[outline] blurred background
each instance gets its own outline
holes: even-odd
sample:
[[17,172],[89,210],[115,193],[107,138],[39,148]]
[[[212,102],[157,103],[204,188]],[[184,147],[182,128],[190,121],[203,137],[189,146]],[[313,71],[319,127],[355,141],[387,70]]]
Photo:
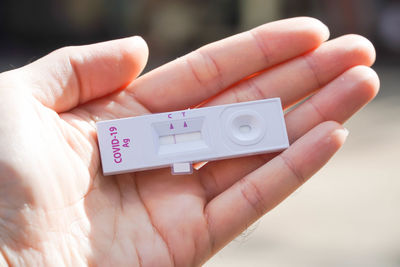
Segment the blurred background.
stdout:
[[349,33],[356,33],[366,36],[376,45],[378,58],[375,68],[381,79],[381,90],[377,98],[348,122],[346,126],[351,132],[345,147],[311,180],[277,208],[265,216],[208,262],[206,266],[389,266],[400,266],[400,92],[399,88],[400,80],[400,1],[396,0],[203,0],[113,0],[36,0],[0,0],[0,72],[20,67],[62,46],[85,44],[133,35],[141,35],[147,40],[150,50],[149,63],[145,71],[153,69],[202,45],[277,19],[303,15],[317,17],[330,27],[332,38]]

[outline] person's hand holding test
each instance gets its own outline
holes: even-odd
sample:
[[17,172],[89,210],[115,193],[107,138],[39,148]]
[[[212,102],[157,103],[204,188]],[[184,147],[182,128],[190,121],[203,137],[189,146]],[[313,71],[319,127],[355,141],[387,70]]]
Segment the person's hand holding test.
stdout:
[[[12,265],[61,265],[77,266],[83,264],[110,266],[191,266],[203,263],[255,221],[282,201],[321,168],[342,145],[348,133],[341,125],[376,95],[379,85],[378,77],[370,67],[375,59],[374,49],[370,42],[360,36],[350,35],[327,41],[329,34],[327,27],[313,18],[295,18],[271,23],[208,45],[137,78],[145,65],[148,53],[147,46],[141,38],[135,37],[86,46],[62,48],[24,67],[0,74],[0,235],[1,251],[0,262]],[[188,177],[171,175],[169,168],[104,177],[101,170],[95,125],[97,121],[189,108],[202,103],[207,106],[276,97],[280,97],[284,110],[314,93],[314,95],[284,115],[291,146],[281,154],[269,154],[211,162]]]

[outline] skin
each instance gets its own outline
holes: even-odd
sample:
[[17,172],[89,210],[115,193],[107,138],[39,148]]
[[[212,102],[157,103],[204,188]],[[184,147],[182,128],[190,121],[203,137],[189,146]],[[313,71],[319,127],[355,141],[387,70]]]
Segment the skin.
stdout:
[[[215,43],[210,44],[137,78],[146,63],[148,52],[145,42],[139,36],[86,46],[62,48],[24,67],[0,74],[0,243],[2,264],[38,266],[42,265],[61,266],[97,265],[102,266],[196,266],[203,263],[260,217],[276,206],[321,168],[344,143],[348,132],[340,125],[376,96],[380,81],[371,67],[375,58],[374,48],[369,41],[360,36],[350,35],[327,41],[329,34],[327,27],[317,20],[309,18],[296,18],[270,23]],[[104,177],[101,170],[95,125],[97,121],[187,108],[201,104],[206,106],[275,97],[281,97],[284,109],[289,108],[309,95],[313,95],[285,115],[291,145],[285,152],[212,162],[189,176],[171,176],[169,168]]]

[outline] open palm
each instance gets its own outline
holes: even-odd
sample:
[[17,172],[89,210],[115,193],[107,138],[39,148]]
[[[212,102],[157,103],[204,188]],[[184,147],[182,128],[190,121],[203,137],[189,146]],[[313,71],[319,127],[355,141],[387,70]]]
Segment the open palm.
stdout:
[[[86,46],[63,48],[25,67],[0,74],[0,241],[3,263],[14,265],[64,265],[75,266],[89,264],[109,266],[189,266],[201,264],[260,217],[278,204],[326,163],[344,142],[347,133],[340,125],[376,95],[379,82],[375,73],[368,67],[374,62],[374,49],[366,39],[358,36],[345,36],[326,42],[329,34],[327,28],[317,20],[306,18],[297,18],[267,24],[246,32],[206,46],[135,79],[143,68],[147,59],[147,46],[141,38],[135,37]],[[97,121],[187,108],[201,104],[205,106],[253,100],[279,96],[285,109],[313,94],[315,94],[285,115],[291,146],[284,153],[254,156],[213,162],[187,176],[172,176],[169,169],[163,169],[103,177],[100,164],[95,125]]]

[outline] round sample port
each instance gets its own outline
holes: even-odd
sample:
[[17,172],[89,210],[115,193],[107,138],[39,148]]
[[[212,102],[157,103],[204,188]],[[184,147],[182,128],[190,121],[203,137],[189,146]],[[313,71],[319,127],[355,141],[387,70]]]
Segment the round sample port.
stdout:
[[252,110],[242,110],[234,113],[230,116],[226,125],[226,130],[231,140],[237,144],[242,145],[252,145],[258,143],[262,139],[265,134],[265,122],[260,115],[260,114]]

